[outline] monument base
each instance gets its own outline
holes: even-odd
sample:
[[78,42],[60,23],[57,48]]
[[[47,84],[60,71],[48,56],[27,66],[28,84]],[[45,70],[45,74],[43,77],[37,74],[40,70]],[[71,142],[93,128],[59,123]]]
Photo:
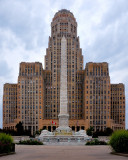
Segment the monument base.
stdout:
[[67,134],[72,135],[72,129],[70,128],[68,122],[69,122],[68,118],[69,120],[69,115],[67,114],[60,114],[58,115],[59,119],[59,127],[57,128],[55,133],[57,134],[55,135],[61,135],[65,134],[63,135],[69,135]]
[[72,134],[71,128],[66,128],[68,129],[63,128],[65,129],[61,128],[57,128],[57,129],[54,134],[56,135],[54,136],[60,136],[58,135],[63,136],[71,136]]
[[72,129],[69,127],[58,127],[55,132],[55,135],[72,135]]
[[87,135],[85,130],[81,130],[77,132],[66,132],[65,130],[61,130],[61,132],[50,132],[46,130],[43,130],[39,136],[35,138],[37,138],[40,141],[51,144],[53,144],[57,142],[66,142],[64,143],[68,142],[68,144],[73,143],[75,144],[83,142],[82,143],[84,144],[91,138],[87,136],[89,135]]

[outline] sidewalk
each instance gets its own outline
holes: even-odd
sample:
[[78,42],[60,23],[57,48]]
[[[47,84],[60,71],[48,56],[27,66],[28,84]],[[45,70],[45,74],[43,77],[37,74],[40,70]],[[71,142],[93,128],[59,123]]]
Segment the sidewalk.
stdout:
[[127,160],[128,158],[128,157],[119,156],[110,154],[111,151],[109,146],[74,146],[76,145],[70,146],[56,146],[58,145],[52,146],[48,145],[38,146],[20,145],[16,145],[16,154],[0,157],[0,160]]

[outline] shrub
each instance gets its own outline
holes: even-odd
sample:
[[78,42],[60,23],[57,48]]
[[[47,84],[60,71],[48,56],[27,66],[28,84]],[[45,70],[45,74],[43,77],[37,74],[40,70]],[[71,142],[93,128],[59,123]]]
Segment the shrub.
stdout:
[[112,135],[110,139],[110,144],[115,152],[126,153],[128,153],[128,131],[124,130],[117,130],[119,131],[115,131]]
[[13,140],[11,136],[7,134],[3,133],[0,133],[0,153],[8,153],[14,151],[14,147],[15,148],[13,144]]
[[99,141],[98,139],[94,139],[91,141],[89,141],[85,144],[88,145],[106,145],[108,144],[104,141]]
[[108,145],[108,143],[104,141],[100,141],[100,145]]
[[112,135],[113,131],[112,129],[108,127],[109,128],[106,128],[103,132],[102,130],[98,130],[94,132],[93,133],[92,138],[98,138],[98,136],[108,136]]
[[32,139],[28,140],[19,141],[19,144],[32,145],[43,145],[43,143],[39,141],[35,140],[30,140]]
[[98,138],[98,133],[96,132],[94,132],[92,136],[92,138]]
[[9,135],[4,133],[0,133],[0,142],[5,143],[13,143],[13,138]]

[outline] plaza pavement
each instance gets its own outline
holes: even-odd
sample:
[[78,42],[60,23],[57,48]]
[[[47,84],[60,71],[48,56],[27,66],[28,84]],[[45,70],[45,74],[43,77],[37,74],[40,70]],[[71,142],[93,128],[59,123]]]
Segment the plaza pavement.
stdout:
[[111,154],[110,153],[111,151],[110,146],[91,146],[75,145],[71,146],[63,145],[44,145],[38,146],[20,145],[16,145],[16,154],[4,156],[0,157],[0,160],[128,160],[128,157],[119,156]]

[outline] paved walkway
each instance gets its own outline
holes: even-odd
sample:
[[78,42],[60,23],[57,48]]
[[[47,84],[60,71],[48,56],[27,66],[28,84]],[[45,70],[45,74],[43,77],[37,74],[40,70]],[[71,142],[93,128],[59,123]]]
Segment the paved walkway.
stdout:
[[128,160],[128,157],[124,157],[110,154],[111,151],[109,146],[56,146],[47,146],[49,145],[37,146],[20,145],[16,145],[16,154],[0,157],[0,160]]

